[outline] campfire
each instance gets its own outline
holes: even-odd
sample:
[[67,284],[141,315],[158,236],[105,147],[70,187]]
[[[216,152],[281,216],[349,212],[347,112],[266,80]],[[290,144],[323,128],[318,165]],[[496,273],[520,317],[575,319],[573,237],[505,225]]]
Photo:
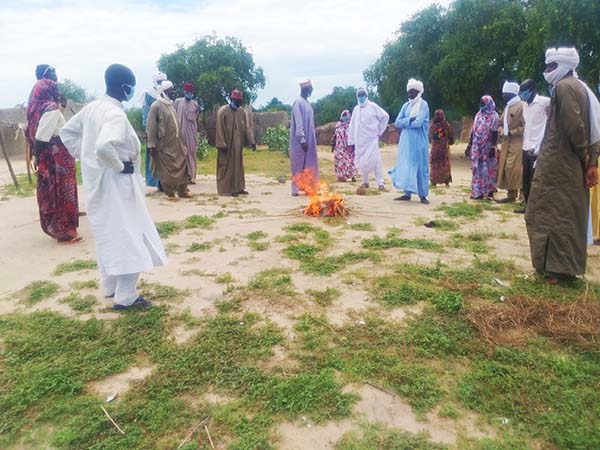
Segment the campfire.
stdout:
[[299,190],[304,192],[309,198],[309,203],[304,209],[304,214],[308,216],[343,217],[349,214],[343,198],[340,194],[330,192],[329,186],[325,181],[317,179],[311,169],[305,169],[293,177],[293,181],[297,184]]

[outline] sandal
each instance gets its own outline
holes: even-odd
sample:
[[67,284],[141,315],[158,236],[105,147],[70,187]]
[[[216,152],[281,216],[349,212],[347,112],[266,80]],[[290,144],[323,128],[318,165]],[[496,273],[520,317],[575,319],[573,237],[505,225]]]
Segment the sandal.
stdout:
[[61,245],[68,245],[78,243],[83,241],[84,239],[83,237],[78,235],[78,236],[65,240],[58,240],[58,244]]
[[146,300],[142,297],[138,297],[131,305],[127,306],[119,304],[114,304],[112,307],[113,310],[118,310],[116,311],[136,308],[148,308],[152,306],[152,302]]

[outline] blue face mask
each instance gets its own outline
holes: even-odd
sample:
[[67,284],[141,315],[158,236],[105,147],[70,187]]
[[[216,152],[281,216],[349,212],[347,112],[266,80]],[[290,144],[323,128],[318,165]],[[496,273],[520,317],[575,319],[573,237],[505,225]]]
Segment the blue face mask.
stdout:
[[597,89],[600,94],[600,82],[597,86]]
[[343,116],[342,116],[341,120],[342,122],[346,122],[348,121],[348,117],[345,115]]
[[184,97],[189,100],[191,100],[193,97],[193,93],[184,93]]
[[123,83],[122,88],[127,87],[129,92],[128,94],[126,89],[124,89],[123,88],[123,92],[125,96],[125,101],[129,102],[132,99],[134,95],[135,90],[135,86],[132,86],[128,84],[124,84]]
[[481,113],[482,112],[485,112],[486,108],[486,106],[485,105],[481,105],[479,109]]
[[358,101],[360,104],[364,104],[366,102],[367,98],[366,96],[358,96]]
[[522,101],[528,102],[531,99],[533,92],[530,88],[529,90],[524,91],[519,94]]

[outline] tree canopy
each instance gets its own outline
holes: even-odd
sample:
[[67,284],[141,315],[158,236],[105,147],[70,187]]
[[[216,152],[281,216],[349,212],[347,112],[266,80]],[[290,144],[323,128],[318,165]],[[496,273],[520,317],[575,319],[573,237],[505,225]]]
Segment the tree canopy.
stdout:
[[258,112],[271,112],[284,111],[289,114],[291,112],[292,106],[288,104],[285,104],[280,100],[276,97],[273,97],[268,103],[257,109]]
[[262,68],[256,66],[252,55],[246,48],[241,41],[233,37],[218,38],[215,34],[202,37],[187,47],[181,45],[174,52],[162,55],[157,63],[159,68],[173,82],[178,95],[183,95],[183,83],[188,82],[195,84],[197,94],[206,110],[210,110],[214,106],[224,104],[229,93],[236,88],[243,91],[245,101],[250,103],[256,99],[257,91],[265,86],[265,78]]
[[58,83],[58,90],[60,94],[76,103],[86,103],[95,100],[93,96],[87,93],[85,89],[69,79],[65,79]]
[[527,78],[535,79],[541,91],[547,87],[542,77],[545,49],[551,46],[575,46],[580,53],[581,61],[578,71],[582,79],[596,83],[600,69],[600,3],[596,0],[461,0],[455,0],[447,9],[435,4],[422,10],[401,25],[393,41],[387,44],[379,58],[364,74],[369,86],[376,88],[384,108],[394,114],[406,100],[405,86],[409,77],[418,78],[424,82],[426,98],[433,109],[444,108],[451,119],[475,111],[481,95],[490,94],[499,102],[503,81],[508,80],[522,81]]

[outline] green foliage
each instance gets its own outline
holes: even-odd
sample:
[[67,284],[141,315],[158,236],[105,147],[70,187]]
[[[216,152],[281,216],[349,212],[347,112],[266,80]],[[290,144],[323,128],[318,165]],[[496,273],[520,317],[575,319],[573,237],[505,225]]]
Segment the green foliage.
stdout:
[[375,279],[370,290],[370,294],[372,299],[388,307],[394,308],[403,305],[412,304],[426,300],[433,295],[432,291],[424,287],[394,276],[382,276]]
[[235,282],[235,280],[231,273],[227,272],[227,273],[220,274],[215,277],[215,282],[219,284],[230,284]]
[[343,294],[337,289],[329,287],[322,291],[311,289],[306,290],[306,293],[310,295],[316,303],[322,306],[328,306],[332,304],[334,300],[335,300]]
[[68,296],[64,298],[59,301],[60,303],[64,303],[70,306],[74,310],[78,312],[89,312],[93,311],[93,307],[97,304],[97,299],[92,295],[80,296],[82,295],[76,292],[71,292]]
[[459,312],[462,308],[463,304],[462,300],[462,296],[460,293],[447,290],[444,290],[432,298],[432,302],[438,311],[446,313],[451,314]]
[[250,233],[246,235],[246,238],[251,241],[257,241],[261,239],[265,238],[269,235],[263,231],[259,230],[260,231],[255,231]]
[[257,112],[273,112],[284,111],[291,115],[292,105],[285,104],[280,100],[276,97],[273,97],[268,103],[261,107],[257,109]]
[[203,36],[188,47],[181,45],[174,52],[162,55],[158,62],[158,66],[161,71],[168,74],[170,79],[174,84],[178,96],[183,95],[183,83],[190,82],[195,84],[205,111],[210,112],[212,108],[223,104],[231,91],[236,88],[243,91],[245,100],[251,104],[256,98],[256,91],[263,88],[265,84],[265,78],[262,68],[256,67],[252,55],[239,39],[229,36],[220,39],[216,34]]
[[189,295],[189,291],[158,283],[151,283],[143,281],[139,284],[140,292],[140,296],[152,301],[162,302],[160,301],[171,302],[177,302]]
[[36,304],[43,300],[52,296],[59,291],[59,285],[53,282],[49,281],[34,281],[26,286],[21,292],[22,302],[29,306]]
[[207,251],[211,249],[212,247],[212,243],[208,242],[196,243],[198,242],[193,242],[186,250],[186,252]]
[[[353,111],[353,108],[357,105],[356,92],[356,88],[352,86],[348,87],[343,87],[335,86],[331,93],[317,100],[313,107],[315,115],[315,122],[318,126],[333,122],[338,122],[341,114],[343,110]],[[369,92],[369,99],[378,103],[378,98],[373,92]]]
[[53,274],[57,276],[62,275],[66,273],[85,270],[96,269],[97,265],[96,261],[92,260],[76,260],[69,263],[61,263],[54,269]]
[[289,269],[274,268],[261,271],[248,283],[248,287],[251,291],[260,292],[263,297],[270,298],[292,297],[296,295]]
[[370,223],[367,222],[363,223],[358,223],[350,224],[349,227],[350,229],[358,231],[375,231],[375,230],[374,226]]
[[462,201],[447,205],[447,204],[440,205],[436,210],[443,211],[450,217],[454,218],[459,217],[463,217],[471,219],[480,217],[483,212],[483,207],[478,203],[471,203],[466,201]]
[[72,288],[77,290],[92,289],[96,289],[98,288],[98,284],[97,280],[89,280],[85,281],[75,281],[70,284]]
[[[131,108],[126,111],[127,118],[134,129],[138,134],[145,134],[146,131],[143,125],[142,120],[142,108],[136,107],[135,108]],[[145,154],[145,150],[143,153]]]
[[157,222],[155,225],[157,229],[158,233],[161,238],[165,238],[180,231],[181,227],[178,223],[171,221],[164,221],[162,222]]
[[269,151],[277,151],[282,152],[285,156],[289,157],[289,128],[283,125],[277,125],[277,126],[268,128],[264,134],[262,139],[264,144],[266,145]]
[[392,248],[406,248],[436,251],[440,251],[444,248],[442,245],[434,241],[416,238],[418,239],[399,238],[397,230],[390,230],[385,238],[377,236],[367,239],[361,241],[363,248],[368,248],[382,250]]
[[364,72],[368,85],[375,87],[381,98],[384,109],[395,113],[406,100],[405,91],[398,86],[405,86],[408,78],[415,77],[423,81],[431,111],[440,107],[445,108],[450,119],[454,120],[463,115],[474,113],[483,94],[491,94],[500,104],[502,81],[534,78],[543,92],[544,51],[551,46],[572,45],[578,48],[582,60],[580,66],[583,79],[596,82],[600,68],[600,55],[592,49],[600,47],[600,33],[597,24],[600,19],[600,3],[588,0],[574,3],[568,0],[493,0],[455,0],[446,9],[436,4],[425,8],[401,25],[393,41],[386,44],[378,60]]
[[193,215],[186,218],[183,223],[183,227],[187,229],[194,228],[207,229],[211,229],[215,221],[214,219],[209,217],[205,215]]
[[199,134],[198,142],[198,146],[196,152],[196,158],[201,161],[207,159],[211,147],[208,140],[207,134],[203,132]]
[[80,104],[89,102],[95,99],[92,95],[88,94],[86,90],[77,84],[73,81],[69,79],[64,79],[58,83],[58,89],[59,93],[68,99],[76,103],[80,103]]
[[445,450],[449,448],[444,445],[431,442],[426,433],[414,434],[405,431],[384,429],[379,425],[370,424],[363,427],[361,433],[351,432],[346,434],[335,446],[335,450]]
[[472,232],[467,234],[455,233],[450,238],[450,244],[455,248],[462,248],[470,252],[479,254],[486,253],[490,250],[487,241],[492,236],[491,233],[477,232]]

